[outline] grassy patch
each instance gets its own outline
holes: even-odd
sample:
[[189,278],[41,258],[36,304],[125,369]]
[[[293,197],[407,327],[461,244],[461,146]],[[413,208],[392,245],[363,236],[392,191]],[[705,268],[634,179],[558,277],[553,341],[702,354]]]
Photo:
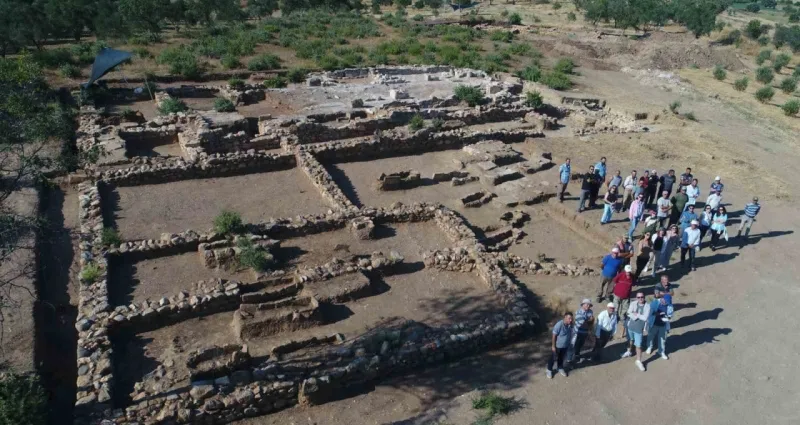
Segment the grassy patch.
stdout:
[[123,242],[117,230],[109,227],[104,227],[101,236],[101,243],[106,246],[119,245]]

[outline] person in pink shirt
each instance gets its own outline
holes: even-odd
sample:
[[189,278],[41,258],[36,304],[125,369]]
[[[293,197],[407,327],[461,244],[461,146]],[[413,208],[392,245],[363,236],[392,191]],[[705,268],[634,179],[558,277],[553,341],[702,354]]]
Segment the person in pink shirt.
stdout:
[[636,199],[632,202],[628,211],[630,222],[630,227],[628,233],[629,238],[632,238],[637,225],[642,219],[644,212],[645,208],[644,197],[644,193],[640,193],[636,195]]

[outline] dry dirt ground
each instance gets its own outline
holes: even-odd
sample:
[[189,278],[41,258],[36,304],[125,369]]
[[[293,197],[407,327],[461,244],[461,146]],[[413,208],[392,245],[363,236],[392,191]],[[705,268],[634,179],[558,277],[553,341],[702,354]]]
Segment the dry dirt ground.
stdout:
[[121,235],[128,240],[148,238],[158,238],[162,232],[178,233],[190,229],[201,232],[213,227],[213,218],[223,209],[239,212],[246,223],[255,223],[272,218],[291,217],[302,214],[324,213],[329,207],[307,177],[298,168],[290,170],[230,177],[189,180],[165,184],[117,188],[108,195],[108,206],[104,206],[104,212],[113,211],[113,217],[106,217],[110,221],[115,222]]
[[[612,107],[630,112],[647,111],[660,114],[649,134],[603,135],[578,138],[559,132],[533,142],[536,148],[552,152],[558,164],[568,155],[573,158],[573,171],[584,170],[602,156],[608,156],[610,171],[655,168],[661,173],[672,167],[679,173],[690,165],[706,194],[711,178],[720,174],[726,184],[724,203],[730,205],[731,226],[735,226],[744,204],[755,194],[761,197],[763,208],[745,246],[735,240],[715,253],[705,248],[698,257],[698,271],[689,273],[675,266],[668,274],[678,286],[675,299],[678,308],[668,343],[669,361],[654,356],[646,361],[647,372],[641,373],[630,359],[619,360],[622,346],[618,338],[605,350],[606,362],[573,370],[568,378],[546,379],[543,366],[548,354],[546,332],[508,347],[451,364],[425,370],[360,389],[351,397],[312,408],[293,408],[270,416],[240,421],[241,425],[272,424],[471,424],[479,415],[470,405],[480,389],[492,389],[521,401],[522,409],[494,421],[497,425],[598,423],[603,424],[628,424],[646,422],[654,424],[797,423],[800,417],[795,408],[800,392],[794,359],[800,346],[785,323],[800,293],[796,286],[799,218],[796,214],[798,160],[797,135],[784,117],[775,117],[761,105],[754,106],[729,98],[713,98],[700,87],[663,87],[621,72],[581,69],[584,94],[608,99]],[[547,227],[529,232],[534,243],[512,247],[533,256],[540,251],[556,258],[598,258],[607,248],[574,238],[580,235],[534,216],[531,226]],[[599,279],[525,276],[519,280],[550,306],[577,308],[578,300],[594,294]],[[686,111],[693,111],[700,121],[695,123],[671,116],[666,105],[679,99]],[[623,215],[617,215],[607,229],[616,237],[628,227]],[[586,212],[590,220],[599,220],[600,210]],[[645,279],[641,289],[651,292],[653,280]],[[576,204],[574,197],[566,201],[570,207]],[[559,94],[546,92],[549,101]]]

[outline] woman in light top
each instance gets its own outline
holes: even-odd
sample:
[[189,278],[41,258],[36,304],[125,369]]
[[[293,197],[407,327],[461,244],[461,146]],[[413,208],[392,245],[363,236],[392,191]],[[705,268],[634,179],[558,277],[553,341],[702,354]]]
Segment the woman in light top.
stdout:
[[695,205],[697,200],[700,195],[700,189],[698,185],[698,179],[693,179],[690,185],[686,187],[686,194],[689,198],[686,206],[691,205]]
[[711,248],[713,252],[718,244],[720,236],[724,237],[727,243],[728,239],[728,235],[726,227],[727,219],[728,219],[727,214],[726,208],[724,206],[720,206],[717,213],[712,219],[711,228],[710,226],[712,232],[711,237]]
[[702,250],[702,241],[710,227],[712,223],[714,214],[713,214],[711,205],[706,205],[703,211],[700,215],[699,220],[700,223],[699,228],[701,233],[700,240],[700,246],[699,250]]

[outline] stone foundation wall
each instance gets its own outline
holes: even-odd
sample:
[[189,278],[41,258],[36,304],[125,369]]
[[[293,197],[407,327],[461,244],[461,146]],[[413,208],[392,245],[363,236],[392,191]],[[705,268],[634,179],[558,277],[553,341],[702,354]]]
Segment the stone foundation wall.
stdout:
[[[113,349],[108,334],[109,311],[111,307],[108,301],[107,276],[108,264],[100,242],[103,226],[100,192],[96,184],[83,183],[79,185],[79,215],[80,223],[79,262],[81,269],[81,276],[79,289],[78,310],[75,327],[78,332],[77,351],[77,360],[78,374],[76,384],[77,389],[75,409],[76,417],[90,420],[104,410],[109,409],[113,394],[114,382],[112,364]],[[98,276],[91,281],[84,278],[92,270],[99,270]]]
[[354,211],[358,209],[344,194],[332,178],[323,165],[318,162],[314,155],[308,152],[298,150],[296,153],[298,167],[310,178],[312,183],[335,210],[340,211]]
[[544,133],[534,130],[505,130],[483,131],[468,131],[461,129],[439,132],[433,132],[429,127],[408,136],[402,133],[394,132],[385,132],[379,137],[366,140],[357,140],[339,141],[308,145],[299,147],[299,149],[313,152],[316,158],[323,162],[342,162],[392,157],[444,150],[458,149],[466,145],[486,140],[498,140],[508,143],[520,143],[531,137],[542,137]]
[[295,156],[291,154],[263,151],[257,152],[250,151],[222,154],[214,154],[204,157],[202,161],[196,162],[187,162],[182,160],[159,163],[116,170],[106,171],[99,174],[99,179],[117,186],[129,186],[166,183],[183,180],[205,178],[231,176],[263,172],[278,171],[290,169],[296,166]]

